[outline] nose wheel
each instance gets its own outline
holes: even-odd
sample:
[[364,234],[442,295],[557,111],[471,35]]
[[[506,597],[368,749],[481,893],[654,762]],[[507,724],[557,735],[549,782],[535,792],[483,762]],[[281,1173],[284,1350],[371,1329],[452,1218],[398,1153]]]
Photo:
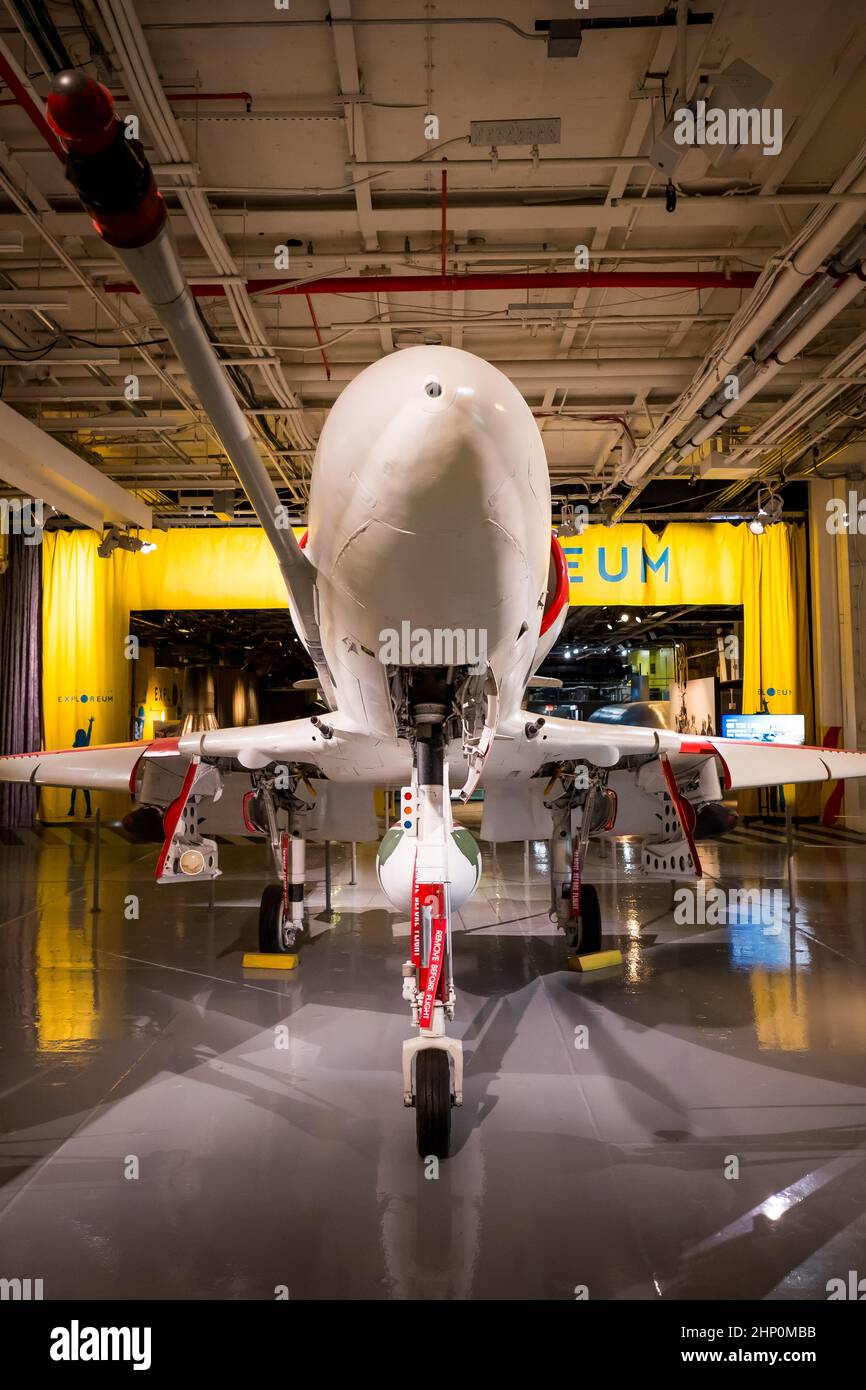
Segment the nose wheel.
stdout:
[[416,1134],[418,1153],[423,1158],[433,1156],[442,1160],[448,1156],[450,1145],[452,1094],[448,1053],[438,1048],[424,1048],[418,1052],[416,1060],[415,1090]]
[[259,917],[259,951],[263,953],[275,954],[292,952],[297,932],[297,925],[286,914],[285,894],[282,885],[272,884],[267,886],[262,894]]

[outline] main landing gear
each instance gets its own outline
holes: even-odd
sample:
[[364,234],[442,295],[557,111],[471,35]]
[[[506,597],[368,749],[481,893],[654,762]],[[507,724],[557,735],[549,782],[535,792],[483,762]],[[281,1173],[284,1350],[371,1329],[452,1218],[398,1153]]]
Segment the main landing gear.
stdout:
[[302,827],[302,802],[296,801],[291,792],[279,792],[279,799],[283,806],[288,805],[289,829],[285,831],[279,829],[273,778],[262,776],[244,806],[244,816],[249,828],[267,836],[280,882],[266,886],[261,897],[258,930],[258,950],[264,954],[283,954],[295,951],[298,937],[304,929],[305,840]]
[[263,891],[260,907],[258,930],[258,948],[261,953],[278,954],[291,952],[294,948],[296,932],[290,920],[286,915],[283,885],[270,884]]
[[[597,773],[579,770],[558,775],[561,794],[548,804],[553,813],[553,833],[551,847],[551,916],[565,935],[570,959],[596,955],[602,951],[603,924],[599,896],[596,887],[582,879],[589,836],[610,827],[615,815],[615,794],[604,787]],[[576,836],[572,831],[573,817],[579,821]]]

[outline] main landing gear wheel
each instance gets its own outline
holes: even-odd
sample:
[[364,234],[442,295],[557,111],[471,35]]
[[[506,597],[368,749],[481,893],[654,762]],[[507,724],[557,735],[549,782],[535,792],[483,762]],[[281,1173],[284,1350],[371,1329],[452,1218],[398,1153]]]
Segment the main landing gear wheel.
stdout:
[[576,954],[591,954],[600,952],[602,940],[602,918],[598,892],[594,885],[585,883],[581,886],[581,917],[580,924],[575,926],[569,934],[569,946]]
[[423,1159],[432,1156],[443,1159],[448,1156],[450,1145],[451,1119],[451,1079],[448,1055],[443,1049],[427,1047],[419,1051],[416,1060],[415,1102],[416,1116],[416,1133],[418,1153]]
[[282,885],[272,884],[267,886],[262,894],[259,917],[259,951],[268,954],[290,952],[294,946],[295,929],[291,921],[285,918],[284,891]]

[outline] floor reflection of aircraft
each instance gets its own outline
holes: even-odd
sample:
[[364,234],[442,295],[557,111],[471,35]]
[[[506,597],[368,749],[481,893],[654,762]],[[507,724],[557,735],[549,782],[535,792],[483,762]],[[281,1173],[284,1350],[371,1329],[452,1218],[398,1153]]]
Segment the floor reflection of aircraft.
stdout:
[[130,790],[140,803],[164,809],[165,840],[156,863],[159,882],[211,878],[219,872],[217,842],[206,833],[209,817],[237,809],[238,824],[270,841],[279,880],[261,895],[260,944],[264,951],[290,951],[303,927],[305,838],[375,839],[374,787],[402,785],[399,817],[379,847],[379,877],[388,898],[411,916],[410,954],[403,971],[403,994],[418,1034],[403,1045],[403,1101],[415,1107],[420,1154],[443,1156],[449,1150],[451,1106],[462,1102],[463,1062],[460,1041],[445,1032],[456,1006],[451,958],[451,915],[478,886],[481,856],[470,833],[452,824],[450,786],[461,781],[464,801],[484,781],[483,837],[496,841],[550,839],[551,912],[573,948],[592,953],[601,947],[599,896],[581,877],[589,837],[609,831],[644,837],[644,867],[671,877],[700,875],[701,816],[727,789],[866,775],[866,758],[849,752],[750,744],[656,729],[533,716],[523,706],[526,691],[566,620],[569,590],[566,557],[552,532],[549,481],[542,439],[522,395],[495,367],[463,351],[445,347],[404,349],[373,364],[348,385],[328,415],[313,465],[306,546],[298,544],[185,282],[163,205],[141,145],[126,138],[107,91],[79,70],[59,74],[48,101],[49,118],[69,151],[68,170],[101,235],[116,251],[166,330],[279,558],[295,626],[314,663],[326,708],[321,715],[274,724],[195,732],[176,739],[0,758],[0,778],[61,786]]

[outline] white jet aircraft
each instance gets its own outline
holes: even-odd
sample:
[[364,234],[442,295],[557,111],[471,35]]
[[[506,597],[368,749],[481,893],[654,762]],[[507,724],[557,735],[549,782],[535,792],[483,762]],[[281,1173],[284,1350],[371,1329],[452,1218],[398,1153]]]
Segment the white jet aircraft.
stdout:
[[260,949],[289,952],[303,933],[305,839],[371,840],[378,835],[372,791],[400,786],[400,815],[378,847],[378,878],[390,902],[410,916],[410,956],[403,968],[403,995],[418,1033],[403,1044],[403,1102],[415,1108],[419,1154],[447,1155],[452,1106],[463,1103],[461,1042],[445,1032],[455,1013],[450,916],[478,886],[481,857],[473,837],[452,823],[451,787],[466,801],[480,782],[486,791],[481,837],[496,841],[550,838],[551,912],[573,952],[599,952],[603,933],[597,892],[581,878],[588,839],[602,833],[641,836],[644,869],[671,878],[701,875],[695,832],[705,808],[738,788],[866,776],[866,754],[691,736],[665,730],[536,717],[523,707],[527,689],[562,628],[569,604],[565,555],[552,531],[549,480],[541,437],[522,395],[494,366],[464,351],[443,347],[405,349],[371,365],[347,386],[328,415],[313,465],[306,544],[299,547],[186,286],[163,207],[141,147],[126,139],[106,90],[79,71],[56,78],[48,114],[70,153],[69,172],[101,235],[117,252],[167,331],[281,562],[294,624],[315,665],[325,708],[320,715],[256,727],[227,728],[141,743],[0,757],[0,780],[131,792],[137,803],[163,810],[165,838],[155,869],[160,884],[218,876],[218,844],[204,832],[234,809],[245,830],[270,842],[278,881],[264,888],[260,912]]

